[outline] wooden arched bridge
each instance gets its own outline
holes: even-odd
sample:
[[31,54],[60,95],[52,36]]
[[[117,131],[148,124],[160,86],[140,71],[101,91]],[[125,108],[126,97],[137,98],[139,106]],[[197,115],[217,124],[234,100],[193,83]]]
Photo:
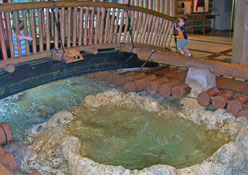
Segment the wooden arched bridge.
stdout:
[[[51,55],[60,55],[64,52],[73,48],[77,48],[77,50],[95,54],[102,49],[118,49],[127,52],[136,53],[141,60],[147,60],[149,56],[155,62],[185,67],[199,67],[208,69],[215,74],[231,76],[238,78],[248,79],[248,73],[246,66],[235,65],[213,61],[207,61],[202,59],[181,57],[172,53],[162,52],[170,48],[173,36],[174,26],[176,18],[144,8],[125,4],[82,1],[84,2],[50,2],[28,3],[20,3],[0,4],[0,25],[2,60],[0,62],[0,69],[5,69],[9,65],[14,65],[42,59],[51,58]],[[33,37],[31,43],[25,40],[25,55],[23,55],[20,40],[13,44],[13,35],[17,35],[21,32],[17,27],[14,31],[14,26],[18,26],[21,21],[24,25],[24,35]],[[18,52],[19,57],[15,57],[15,51]],[[55,53],[51,51],[55,49]]]
[[[145,47],[150,46],[157,50],[162,50],[165,48],[170,48],[171,38],[172,40],[174,18],[154,11],[139,7],[121,4],[97,2],[42,2],[38,3],[20,3],[0,5],[0,16],[1,44],[3,61],[0,64],[0,68],[4,68],[8,64],[13,64],[47,58],[51,55],[51,50],[54,49],[60,53],[72,48],[77,48],[77,50],[96,54],[99,49],[120,48],[122,43],[129,44],[136,47]],[[15,31],[13,26],[19,26],[21,21],[24,25],[24,34],[32,36],[31,47],[29,49],[29,42],[25,40],[26,48],[26,55],[22,55],[20,40],[17,40],[17,46],[13,44],[13,35],[18,35],[20,31],[17,27]],[[15,49],[18,50],[19,57],[15,57]]]

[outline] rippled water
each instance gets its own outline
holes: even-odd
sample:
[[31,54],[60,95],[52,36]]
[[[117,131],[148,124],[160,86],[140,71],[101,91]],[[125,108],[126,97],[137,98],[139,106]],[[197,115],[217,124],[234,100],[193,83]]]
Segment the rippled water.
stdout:
[[82,144],[81,151],[82,156],[87,157],[100,163],[114,165],[120,165],[126,168],[133,169],[142,169],[142,168],[157,164],[167,164],[177,168],[181,168],[196,164],[211,156],[218,148],[228,141],[228,137],[224,134],[213,131],[208,131],[201,127],[187,120],[176,117],[176,112],[169,112],[166,114],[162,114],[147,112],[129,107],[124,107],[110,105],[106,106],[103,106],[96,109],[87,110],[83,109],[77,109],[74,111],[77,117],[71,127],[74,133],[79,137]]
[[69,78],[67,79],[54,82],[37,87],[17,94],[0,100],[0,122],[7,122],[10,126],[12,130],[15,140],[23,138],[25,132],[34,125],[45,122],[55,113],[62,110],[70,110],[74,106],[81,104],[84,97],[90,94],[95,94],[99,92],[103,91],[109,88],[104,83],[96,82],[80,76],[80,77]]

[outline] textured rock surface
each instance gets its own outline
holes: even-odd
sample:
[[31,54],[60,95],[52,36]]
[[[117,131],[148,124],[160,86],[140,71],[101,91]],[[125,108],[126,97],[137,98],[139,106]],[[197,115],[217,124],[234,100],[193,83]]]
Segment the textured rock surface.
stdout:
[[[165,165],[156,165],[140,170],[129,170],[119,166],[103,165],[84,157],[80,156],[79,151],[81,146],[78,138],[71,135],[67,130],[66,125],[73,119],[73,115],[69,112],[63,111],[56,114],[45,124],[35,126],[30,130],[29,141],[32,145],[28,148],[28,152],[22,162],[22,170],[28,173],[38,170],[43,174],[61,174],[84,175],[169,175],[235,175],[248,175],[248,120],[244,118],[239,118],[237,119],[223,110],[218,110],[214,112],[202,110],[197,108],[187,107],[183,107],[178,116],[190,120],[199,125],[203,125],[209,129],[217,129],[221,132],[229,133],[232,138],[232,141],[224,145],[211,156],[200,164],[181,169],[176,169],[173,167]],[[134,105],[143,109],[164,113],[168,112],[160,107],[157,101],[151,98],[139,96],[135,93],[130,93],[125,95],[116,90],[109,90],[94,96],[90,95],[86,97],[82,107],[89,107],[93,108],[108,103],[113,103],[116,105]]]

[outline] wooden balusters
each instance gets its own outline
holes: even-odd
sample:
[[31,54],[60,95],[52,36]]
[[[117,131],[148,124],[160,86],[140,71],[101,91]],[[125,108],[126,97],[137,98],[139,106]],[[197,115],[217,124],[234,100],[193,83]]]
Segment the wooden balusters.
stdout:
[[[121,18],[120,17],[120,9],[117,9],[117,15],[115,21],[114,27],[113,40],[112,42],[115,43],[117,42],[117,37],[118,23]],[[121,29],[121,26],[120,27]]]
[[79,29],[78,42],[78,46],[81,46],[82,44],[82,37],[83,27],[82,29],[83,23],[83,9],[81,6],[80,10],[79,21]]
[[89,8],[86,8],[85,18],[84,21],[85,19],[84,24],[84,45],[87,45],[88,33],[88,23],[89,19],[88,21],[89,15]]
[[168,20],[163,20],[164,22],[162,26],[162,32],[160,38],[159,36],[158,45],[160,47],[164,46],[163,45],[163,40],[165,33],[166,35],[166,30],[168,26],[168,22],[169,24]]
[[163,33],[165,29],[164,28],[165,22],[166,21],[160,18],[159,26],[156,33],[156,37],[154,43],[154,45],[159,46],[161,45],[159,44],[160,42],[159,43],[161,36],[162,38],[162,33]]
[[[131,29],[133,29],[133,25],[132,23],[134,19],[133,17],[134,15],[133,16],[133,11],[127,11],[126,16],[128,16],[124,19],[126,19],[125,23],[127,24],[124,24],[128,26],[126,26],[125,29],[123,38],[124,42],[128,43],[129,42],[131,37],[130,36],[130,32],[128,32],[128,34],[126,29],[134,31]],[[129,23],[130,25],[130,28],[128,28],[129,26],[128,27]]]
[[113,39],[114,33],[113,35],[114,26],[115,22],[114,24],[115,16],[116,9],[114,8],[113,7],[112,12],[110,24],[110,29],[109,34],[110,34],[108,39],[108,43],[111,43]]
[[107,11],[107,15],[105,21],[104,37],[104,44],[108,43],[107,42],[107,39],[109,35],[109,31],[110,19],[110,10],[112,9],[108,8]]
[[168,47],[168,43],[172,42],[171,41],[170,39],[169,41],[169,35],[171,40],[172,36],[171,31],[171,28],[173,31],[173,23],[169,21],[168,27],[166,28],[166,32],[163,39],[162,40],[162,47],[165,47],[163,48]]
[[101,13],[101,21],[100,30],[99,37],[100,35],[99,40],[99,44],[102,44],[103,42],[104,27],[104,23],[105,19],[104,21],[105,15],[105,10],[102,10]]
[[42,16],[43,11],[44,10],[40,9],[38,11],[38,19],[39,33],[39,46],[40,52],[43,52],[43,48],[44,50],[43,45],[43,24],[44,22]]
[[[127,34],[128,36],[127,32],[128,28],[129,20],[128,18],[132,18],[128,15],[130,15],[128,11],[125,11],[124,14],[124,20],[123,20],[125,28],[124,26],[124,32],[122,42],[127,42]],[[120,36],[121,38],[121,34],[120,32]]]
[[149,0],[149,9],[153,10],[153,0]]
[[170,13],[168,13],[168,15],[173,16],[177,15],[176,14],[176,1],[174,0],[170,0],[170,5],[169,3],[170,7]]
[[161,0],[160,11],[160,13],[164,13],[165,11],[165,0]]
[[[23,10],[22,13],[23,17],[24,31],[24,35],[27,36],[29,35],[27,25],[27,17],[26,10]],[[28,56],[30,52],[29,45],[29,41],[27,40],[25,40],[26,52],[26,53]]]
[[120,13],[121,13],[120,20],[120,24],[118,30],[118,31],[115,36],[116,36],[116,42],[119,43],[121,38],[122,29],[124,21],[124,17],[125,13],[124,15],[125,11],[123,10],[121,10]]
[[168,42],[164,43],[167,44],[165,46],[166,48],[170,48],[171,40],[172,42],[172,37],[174,29],[174,26],[173,25],[175,24],[170,21],[170,25],[171,24],[169,29],[168,32],[169,30],[169,35],[167,37]]
[[16,11],[14,11],[14,17],[15,25],[14,23],[15,27],[15,30],[16,44],[18,48],[18,55],[21,56],[22,56],[21,45],[19,38],[18,40],[18,35],[20,35],[19,22],[19,13]]
[[145,0],[144,4],[144,8],[148,8],[148,0]]
[[159,17],[156,17],[155,22],[153,26],[154,26],[154,28],[152,32],[151,43],[149,44],[154,45],[154,43],[156,36],[157,35],[159,31],[158,32],[159,23],[159,19],[160,21]]
[[148,29],[148,25],[150,17],[150,15],[148,14],[144,15],[147,16],[145,18],[145,22],[143,28],[143,32],[141,38],[142,38],[141,43],[141,44],[145,44],[146,42],[146,40],[144,38],[146,37],[146,33]]
[[49,11],[49,8],[44,9],[46,10],[46,50],[49,51],[50,49],[50,31],[51,33],[50,29],[50,24],[51,26],[50,21],[50,19],[51,15]]
[[93,38],[94,24],[95,9],[94,7],[91,11],[90,17],[89,32],[89,45],[92,45],[93,43]]
[[137,43],[141,43],[142,33],[145,31],[143,29],[145,22],[146,15],[145,14],[141,12],[140,15],[139,22],[138,26],[139,26],[137,29],[137,34],[135,42]]
[[58,14],[58,8],[55,8],[55,30],[54,34],[55,36],[54,37],[55,47],[57,50],[59,46],[58,45],[58,41],[59,43],[58,38],[58,30],[59,30],[57,25],[59,21]]
[[99,34],[100,36],[99,32],[100,34],[99,28],[100,30],[100,25],[99,25],[101,20],[100,15],[100,10],[102,9],[98,8],[97,9],[96,22],[95,35],[94,40],[94,44],[97,44],[99,39]]
[[154,18],[154,16],[152,15],[150,15],[150,19],[149,20],[147,32],[146,36],[146,40],[145,44],[148,44],[149,42],[149,36],[151,31],[152,25]]
[[67,14],[67,18],[68,16],[67,21],[67,47],[70,47],[71,41],[71,7],[68,7]]
[[74,48],[76,45],[77,31],[77,8],[79,7],[74,7],[73,16],[73,42],[72,40],[73,44],[72,42]]
[[139,31],[138,32],[138,27],[140,19],[140,13],[135,11],[134,14],[133,27],[132,32],[133,30],[132,35],[134,44],[135,43],[137,42],[137,38]]
[[[5,12],[6,21],[7,23],[8,37],[10,48],[11,54],[11,58],[14,58],[14,47],[12,37],[13,33],[12,35],[12,31],[10,23],[10,14],[9,12]],[[6,56],[5,55],[4,59],[8,59],[5,57],[7,57],[7,53]],[[2,19],[1,15],[0,17],[0,21]],[[2,33],[1,30],[0,33]],[[3,47],[2,49],[4,50]]]
[[60,17],[61,15],[60,22],[60,27],[61,37],[62,43],[61,43],[64,47],[65,41],[65,9],[66,8],[62,7]]
[[156,0],[156,11],[158,11],[159,13],[160,9],[160,0]]

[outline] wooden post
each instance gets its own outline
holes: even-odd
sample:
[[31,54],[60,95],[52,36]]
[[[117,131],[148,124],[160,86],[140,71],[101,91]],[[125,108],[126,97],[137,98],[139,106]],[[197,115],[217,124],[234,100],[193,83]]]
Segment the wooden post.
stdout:
[[237,5],[236,12],[237,10],[236,17],[236,23],[234,31],[233,54],[232,55],[232,63],[244,65],[248,65],[248,51],[247,53],[248,47],[248,0],[243,0],[241,1],[237,1]]

